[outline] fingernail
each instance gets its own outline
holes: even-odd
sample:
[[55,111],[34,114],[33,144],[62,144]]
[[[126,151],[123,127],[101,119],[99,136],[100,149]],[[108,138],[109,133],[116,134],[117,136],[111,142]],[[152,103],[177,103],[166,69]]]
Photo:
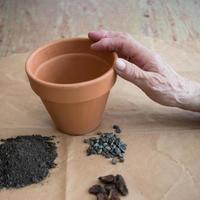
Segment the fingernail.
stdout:
[[122,71],[125,69],[126,65],[124,61],[123,60],[119,58],[119,59],[116,60],[115,66],[117,70]]

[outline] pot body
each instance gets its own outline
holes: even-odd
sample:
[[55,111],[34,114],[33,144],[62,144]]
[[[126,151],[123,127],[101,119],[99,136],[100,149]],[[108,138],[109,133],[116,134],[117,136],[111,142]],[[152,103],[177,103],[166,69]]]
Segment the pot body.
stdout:
[[42,100],[45,106],[56,126],[61,132],[67,133],[73,135],[80,135],[85,134],[97,128],[99,125],[101,121],[103,112],[105,108],[106,103],[108,96],[109,92],[100,97],[93,99],[89,101],[76,103],[59,103],[51,102],[44,100]]

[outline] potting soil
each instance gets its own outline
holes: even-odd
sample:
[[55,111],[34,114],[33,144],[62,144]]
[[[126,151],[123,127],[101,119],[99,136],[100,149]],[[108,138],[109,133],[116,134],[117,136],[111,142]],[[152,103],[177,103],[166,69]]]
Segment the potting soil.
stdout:
[[54,162],[57,156],[57,150],[56,144],[53,139],[53,137],[49,137],[38,135],[34,135],[30,136],[19,136],[15,138],[9,138],[5,140],[1,140],[0,147],[0,188],[17,188],[26,186],[35,183],[42,181],[49,173],[49,169],[53,168],[57,165]]

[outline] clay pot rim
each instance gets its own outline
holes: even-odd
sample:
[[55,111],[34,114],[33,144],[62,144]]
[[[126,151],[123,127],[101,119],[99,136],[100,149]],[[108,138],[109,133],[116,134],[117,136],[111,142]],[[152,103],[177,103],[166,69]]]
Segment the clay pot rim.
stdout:
[[[42,80],[38,78],[33,74],[31,72],[28,66],[29,66],[29,62],[33,59],[33,57],[41,51],[53,45],[65,42],[72,41],[89,41],[89,39],[85,37],[75,37],[77,38],[62,39],[56,40],[48,43],[38,48],[34,51],[31,54],[27,59],[25,65],[25,69],[26,73],[30,76],[30,78],[42,85],[56,88],[76,88],[76,87],[92,85],[96,83],[103,81],[101,80],[111,75],[114,71],[113,66],[106,72],[100,76],[94,79],[86,81],[75,83],[67,84],[53,83]],[[117,58],[117,54],[114,52],[112,52],[114,59],[113,65]],[[103,58],[98,57],[101,59]],[[69,53],[72,54],[74,53]]]

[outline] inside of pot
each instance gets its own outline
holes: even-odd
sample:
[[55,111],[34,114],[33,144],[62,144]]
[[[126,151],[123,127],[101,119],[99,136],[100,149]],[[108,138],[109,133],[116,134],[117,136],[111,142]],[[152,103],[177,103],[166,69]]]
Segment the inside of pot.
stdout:
[[54,57],[44,62],[36,68],[35,73],[34,73],[36,77],[44,81],[59,84],[67,84],[78,83],[95,79],[99,77],[109,70],[111,66],[104,60],[101,58],[91,54],[85,53],[73,53],[71,54],[65,54],[57,56]]

